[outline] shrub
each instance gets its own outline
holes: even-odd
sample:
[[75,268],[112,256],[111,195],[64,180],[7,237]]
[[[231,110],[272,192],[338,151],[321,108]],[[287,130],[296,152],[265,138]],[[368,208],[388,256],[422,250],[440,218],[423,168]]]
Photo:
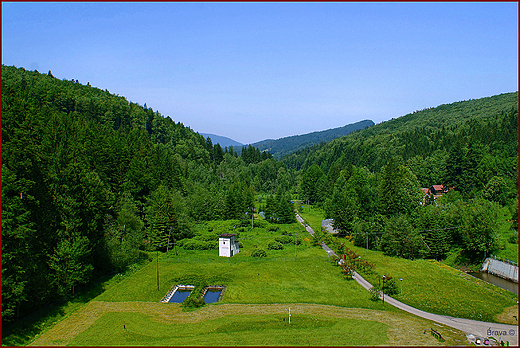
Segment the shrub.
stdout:
[[204,234],[195,238],[207,242],[211,242],[218,241],[218,235],[214,234]]
[[280,250],[284,249],[284,248],[283,244],[277,241],[270,241],[268,244],[267,249],[270,250]]
[[187,250],[207,250],[218,249],[218,242],[217,240],[210,242],[205,241],[197,239],[190,239],[186,240],[186,239],[182,241],[182,246]]
[[374,301],[378,301],[381,293],[381,291],[377,286],[373,286],[373,287],[369,289],[369,291],[371,294],[371,300]]
[[269,224],[267,228],[267,230],[271,232],[275,232],[279,230],[279,226],[273,225],[274,224]]
[[508,241],[509,243],[518,244],[518,233],[514,233],[509,237]]
[[256,257],[267,257],[267,255],[266,251],[262,249],[257,248],[252,251],[251,256]]
[[279,236],[275,237],[275,241],[276,241],[283,244],[288,244],[294,242],[294,240],[291,236],[285,235],[281,235],[283,236]]
[[204,298],[200,295],[201,291],[201,287],[196,287],[191,293],[183,302],[181,306],[186,309],[191,308],[199,308],[205,305]]
[[[267,228],[269,224],[270,225],[267,221],[263,220],[256,220],[255,218],[253,226],[256,227],[263,228]],[[250,223],[249,221],[249,225],[250,227]]]
[[[276,241],[283,244],[294,244],[295,240],[296,239],[292,236],[286,235],[281,235],[283,236],[279,236],[275,237],[275,241]],[[296,244],[299,245],[301,244],[301,241],[298,237],[296,240]]]
[[397,284],[393,278],[385,282],[384,286],[384,290],[385,294],[391,295],[395,295],[399,293],[399,288]]

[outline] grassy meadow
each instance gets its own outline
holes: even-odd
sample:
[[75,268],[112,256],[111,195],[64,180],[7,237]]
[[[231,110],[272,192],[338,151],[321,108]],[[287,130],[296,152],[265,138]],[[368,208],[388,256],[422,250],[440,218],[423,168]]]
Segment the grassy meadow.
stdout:
[[[278,226],[277,232],[258,227],[240,232],[240,240],[243,246],[238,254],[231,258],[218,257],[218,250],[185,250],[180,246],[167,254],[159,254],[159,262],[155,259],[137,272],[134,276],[123,279],[116,287],[112,287],[95,299],[99,301],[119,302],[130,301],[159,301],[174,284],[188,284],[199,281],[207,285],[226,285],[227,289],[221,303],[263,304],[272,303],[313,303],[346,307],[394,310],[382,304],[370,300],[370,294],[353,280],[345,280],[339,267],[334,264],[321,247],[311,245],[309,234],[304,235],[296,224]],[[267,250],[268,243],[285,232],[290,233],[296,232],[301,243],[296,246],[296,259],[294,244],[286,244],[282,250]],[[265,248],[268,257],[262,258],[252,257],[250,252],[256,248]],[[204,235],[208,233],[202,225],[198,233]],[[159,289],[157,289],[157,269],[159,274]],[[219,233],[223,230],[217,231],[209,226],[213,233]]]
[[[101,285],[102,291],[97,291],[92,299],[81,306],[77,305],[42,333],[31,339],[17,340],[10,336],[6,342],[39,345],[105,346],[110,345],[151,345],[156,346],[287,345],[356,346],[371,345],[467,345],[465,335],[461,332],[406,313],[380,301],[372,301],[369,293],[353,280],[347,280],[321,247],[313,246],[309,235],[298,223],[272,226],[257,220],[254,228],[240,226],[237,221],[217,221],[198,225],[195,232],[198,239],[207,240],[222,233],[237,233],[241,244],[240,252],[231,258],[218,257],[218,249],[202,250],[186,250],[181,243],[167,253],[150,252],[151,260],[127,274],[116,275]],[[407,260],[388,257],[378,252],[358,248],[349,243],[348,247],[376,265],[375,272],[366,278],[373,282],[383,273],[403,280],[403,294],[394,296],[407,304],[436,313],[491,321],[516,303],[515,297],[473,279],[466,279],[458,271],[439,263],[426,260]],[[159,302],[173,285],[189,283],[199,285],[227,285],[222,301],[195,309],[185,308],[179,304]],[[298,240],[300,244],[288,243],[280,250],[269,250],[268,245],[279,236],[289,236]],[[301,212],[312,227],[318,229],[321,224],[321,212],[313,207],[308,214]],[[263,258],[251,257],[252,249],[264,249],[268,255]],[[444,341],[438,340],[425,331],[432,328],[442,333]],[[291,325],[288,321],[287,308],[291,308]]]
[[[75,346],[96,345],[207,345],[398,345],[462,345],[466,343],[464,333],[445,327],[440,329],[446,341],[441,342],[423,331],[436,326],[432,322],[410,315],[380,301],[375,302],[370,299],[369,293],[354,281],[345,279],[341,271],[320,247],[314,246],[298,224],[278,225],[278,229],[266,225],[251,229],[239,227],[232,221],[201,224],[196,230],[197,238],[228,232],[240,233],[241,252],[232,258],[218,258],[218,250],[185,250],[181,245],[166,253],[149,253],[155,258],[130,275],[117,275],[105,283],[104,291],[82,307],[69,314],[31,342],[31,345],[71,345]],[[222,301],[196,309],[187,309],[178,304],[158,302],[173,285],[192,283],[227,286]],[[266,250],[267,258],[251,257],[251,249],[264,248],[275,238],[295,234],[300,242],[296,247],[296,258],[294,244],[286,244],[282,250]],[[289,324],[287,308],[291,308],[291,324]]]
[[[393,277],[402,293],[392,296],[400,301],[416,308],[432,313],[483,321],[517,324],[517,322],[513,317],[506,319],[499,314],[511,311],[512,306],[518,308],[518,296],[491,284],[470,276],[441,262],[423,259],[410,260],[401,258],[387,256],[380,252],[354,246],[347,238],[339,238],[348,248],[354,251],[363,259],[375,265],[373,274],[362,274],[364,278],[374,285],[379,284],[379,279],[384,275]],[[319,208],[312,208],[310,216],[302,209],[301,214],[313,229],[313,221],[320,221],[320,212]]]
[[[461,332],[411,315],[401,311],[394,312],[311,304],[276,304],[254,305],[229,304],[209,305],[192,312],[182,311],[179,304],[168,304],[153,302],[105,302],[91,301],[84,308],[65,320],[61,321],[31,344],[41,346],[47,345],[98,346],[120,345],[127,346],[141,345],[164,346],[270,346],[301,346],[305,345],[320,346],[363,346],[386,345],[396,346],[413,345],[436,346],[440,345],[459,346],[468,344],[465,335]],[[444,340],[439,340],[424,331],[433,328],[442,334]],[[291,308],[291,324],[288,320],[287,308]]]

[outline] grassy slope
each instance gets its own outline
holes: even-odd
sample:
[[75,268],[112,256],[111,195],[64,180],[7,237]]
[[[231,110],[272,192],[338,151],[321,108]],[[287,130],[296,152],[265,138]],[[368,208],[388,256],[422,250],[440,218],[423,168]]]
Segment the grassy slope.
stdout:
[[321,247],[312,246],[308,240],[297,246],[297,259],[294,258],[294,245],[286,245],[283,250],[267,250],[268,257],[263,259],[254,258],[249,255],[254,246],[263,247],[283,230],[289,233],[297,231],[303,234],[296,223],[291,225],[282,225],[278,232],[270,232],[262,228],[258,228],[240,233],[240,239],[244,245],[239,254],[231,258],[218,257],[218,250],[191,251],[177,248],[177,256],[171,251],[169,257],[162,255],[159,264],[159,292],[157,288],[157,263],[154,261],[137,272],[136,276],[125,279],[116,287],[109,289],[98,297],[98,301],[159,301],[171,287],[187,278],[194,277],[207,279],[209,284],[227,284],[227,290],[222,303],[315,303],[347,307],[382,309],[382,304],[370,301],[368,292],[356,283],[343,279],[339,268],[329,261],[326,254]]
[[[167,345],[171,346],[192,345],[278,345],[348,346],[359,345],[389,345],[393,346],[412,345],[461,345],[468,344],[463,333],[402,312],[393,312],[310,304],[278,304],[256,305],[224,304],[210,305],[193,312],[183,312],[178,304],[166,304],[154,302],[106,302],[92,301],[82,309],[48,331],[32,344],[40,346],[49,345],[126,345]],[[434,327],[447,341],[439,342],[424,330]],[[291,307],[291,323],[289,326],[286,308]]]
[[[453,268],[439,262],[424,259],[412,260],[386,256],[381,252],[368,250],[355,246],[350,242],[343,240],[349,248],[353,250],[364,259],[375,264],[375,273],[364,277],[373,284],[378,284],[378,278],[384,275],[391,276],[395,279],[403,278],[403,295],[399,294],[393,297],[407,304],[422,310],[438,314],[491,322],[497,321],[497,316],[509,308],[517,305],[518,296],[495,286],[469,276]],[[307,219],[313,228],[312,221],[319,220],[319,209],[313,208],[309,217],[303,210],[302,215]],[[499,319],[504,323],[504,318]]]
[[[157,264],[154,260],[129,277],[123,277],[93,301],[46,332],[32,344],[36,345],[57,344],[82,345],[329,345],[423,344],[435,345],[440,343],[424,332],[432,323],[378,302],[370,301],[368,292],[353,281],[348,281],[343,278],[337,266],[327,260],[324,251],[305,242],[297,247],[298,257],[294,259],[293,245],[282,251],[268,251],[268,258],[261,260],[252,259],[247,253],[254,243],[262,245],[282,230],[299,230],[297,224],[283,226],[279,232],[268,232],[264,229],[241,232],[244,245],[242,252],[230,259],[216,256],[217,251],[188,251],[178,248],[177,254],[161,255],[159,265],[160,291],[156,290]],[[182,312],[178,304],[157,303],[176,281],[193,275],[212,281],[228,285],[223,301],[192,312]],[[464,335],[445,327],[442,331],[447,340],[444,344],[463,344]],[[285,321],[287,307],[291,307],[293,316],[291,326]]]
[[[427,334],[423,334],[424,330],[434,326],[429,322],[378,302],[370,301],[368,292],[355,283],[344,279],[337,266],[327,260],[322,249],[304,241],[297,249],[298,257],[294,260],[294,246],[288,246],[282,251],[268,251],[268,258],[260,260],[252,258],[247,254],[254,245],[262,246],[283,230],[289,233],[301,231],[297,224],[283,225],[279,231],[272,232],[259,228],[239,233],[244,247],[234,258],[218,258],[218,250],[190,251],[177,248],[177,254],[161,255],[159,265],[160,289],[157,290],[157,264],[155,260],[128,277],[115,278],[105,292],[81,309],[70,315],[42,335],[32,344],[109,345],[332,345],[420,344],[433,345],[440,343]],[[405,303],[431,312],[491,321],[495,316],[517,302],[493,287],[491,291],[477,284],[477,280],[467,280],[460,276],[458,271],[438,263],[425,260],[407,260],[387,257],[378,252],[368,251],[365,258],[376,264],[376,272],[404,278],[403,295],[394,296]],[[223,301],[192,312],[183,312],[177,304],[157,303],[173,284],[192,276],[201,277],[212,283],[227,284],[227,289]],[[441,331],[447,340],[444,344],[463,344],[462,333],[443,327]],[[286,307],[292,307],[292,327],[283,321]],[[319,221],[319,210],[313,209],[310,216],[313,226]],[[365,249],[349,246],[363,256]]]
[[510,243],[508,240],[513,233],[510,222],[511,218],[511,213],[508,208],[502,208],[501,211],[499,223],[499,232],[498,236],[499,244],[498,250],[494,251],[493,254],[495,255],[518,263],[518,256],[519,252],[518,247],[518,243]]

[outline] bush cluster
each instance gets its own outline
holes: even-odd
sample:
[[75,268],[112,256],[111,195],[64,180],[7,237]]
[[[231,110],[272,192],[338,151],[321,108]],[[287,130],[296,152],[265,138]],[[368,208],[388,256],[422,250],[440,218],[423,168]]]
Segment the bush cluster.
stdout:
[[[275,237],[275,241],[276,241],[283,244],[294,244],[295,240],[294,237],[287,235],[281,235],[283,236],[279,236]],[[301,244],[301,241],[298,237],[296,240],[296,244],[299,245]]]
[[185,239],[179,242],[179,244],[183,246],[185,250],[211,250],[218,249],[218,240],[211,241],[206,241],[198,239]]
[[258,248],[256,248],[252,251],[251,256],[256,257],[267,257],[267,254],[265,250]]
[[275,240],[269,242],[267,248],[269,250],[282,250],[284,249],[284,245],[281,243]]
[[268,231],[271,232],[275,232],[279,230],[279,226],[273,225],[274,224],[269,224],[267,228]]

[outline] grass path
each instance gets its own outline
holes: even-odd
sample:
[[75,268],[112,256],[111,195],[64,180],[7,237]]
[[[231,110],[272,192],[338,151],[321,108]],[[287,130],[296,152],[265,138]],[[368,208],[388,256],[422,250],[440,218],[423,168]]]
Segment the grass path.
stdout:
[[[74,345],[140,344],[123,340],[130,338],[151,339],[152,345],[170,345],[174,343],[184,345],[208,345],[227,345],[229,341],[219,342],[218,339],[229,339],[228,335],[218,334],[231,325],[241,325],[245,327],[240,337],[243,345],[300,345],[304,344],[343,345],[356,345],[360,338],[376,333],[379,345],[411,345],[463,345],[467,343],[465,335],[461,332],[403,312],[393,312],[355,308],[345,308],[327,305],[305,304],[229,304],[211,305],[192,312],[183,312],[179,305],[149,302],[108,302],[92,301],[82,309],[60,322],[31,343],[31,346]],[[327,335],[316,337],[316,333],[324,333],[323,328],[303,328],[292,337],[286,337],[287,330],[279,319],[287,316],[285,308],[291,307],[292,325],[296,327],[300,318],[305,318],[324,322],[339,321],[337,325],[327,328]],[[254,339],[266,333],[248,327],[247,323],[265,323],[277,318],[277,328],[268,330],[272,340],[263,343]],[[157,332],[160,327],[163,332],[175,332],[174,336],[169,337],[165,340],[164,334],[154,342],[151,336],[144,338],[146,332]],[[333,335],[335,331],[341,331],[346,321],[363,332],[352,332],[348,335]],[[447,341],[441,342],[423,331],[432,328],[440,332]],[[201,335],[193,335],[193,327],[206,325],[211,324],[211,330]],[[179,324],[191,324],[184,334],[178,330]],[[100,324],[105,315],[113,325]],[[144,316],[145,321],[136,321],[139,316]],[[125,334],[123,328],[124,322],[127,326]],[[331,336],[340,341],[330,341]],[[111,336],[117,343],[111,343]],[[298,337],[296,342],[293,337]],[[112,330],[117,332],[106,332]]]

